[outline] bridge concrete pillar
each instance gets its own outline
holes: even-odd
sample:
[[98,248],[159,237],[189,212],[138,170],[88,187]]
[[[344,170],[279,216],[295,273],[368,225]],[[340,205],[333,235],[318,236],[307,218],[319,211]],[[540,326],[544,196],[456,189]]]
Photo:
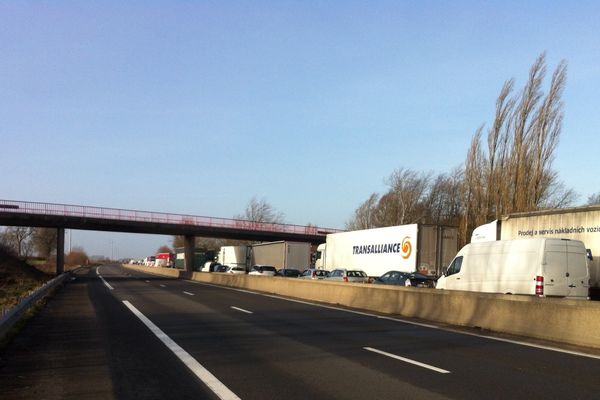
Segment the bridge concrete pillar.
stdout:
[[56,275],[60,275],[64,272],[65,236],[65,228],[57,228],[57,238],[56,261]]
[[184,264],[185,272],[190,273],[194,271],[195,245],[195,236],[191,235],[186,235],[184,238]]

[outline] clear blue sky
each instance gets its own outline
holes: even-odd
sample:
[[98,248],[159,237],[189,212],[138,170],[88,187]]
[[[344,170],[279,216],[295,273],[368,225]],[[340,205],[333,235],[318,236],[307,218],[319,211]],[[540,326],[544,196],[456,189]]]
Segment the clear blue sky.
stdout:
[[[568,83],[563,97],[565,118],[554,166],[564,184],[580,194],[579,204],[600,189],[597,163],[600,141],[600,2],[505,1],[501,2],[349,1],[245,1],[51,2],[7,1],[0,3],[0,198],[88,205],[226,217],[241,213],[252,196],[264,197],[292,223],[342,228],[357,206],[372,193],[386,190],[384,181],[396,168],[406,167],[421,171],[446,172],[463,163],[472,134],[482,123],[491,124],[496,98],[505,80],[513,77],[520,89],[535,58],[545,50],[550,73],[562,58],[568,62]],[[83,245],[90,254],[102,254],[140,257],[152,253],[171,238],[74,232],[72,245]]]

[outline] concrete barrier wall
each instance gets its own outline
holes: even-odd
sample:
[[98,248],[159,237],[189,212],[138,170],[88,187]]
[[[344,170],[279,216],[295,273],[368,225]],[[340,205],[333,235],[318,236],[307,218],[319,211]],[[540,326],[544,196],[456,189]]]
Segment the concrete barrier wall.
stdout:
[[305,300],[344,306],[374,312],[412,317],[452,325],[481,328],[496,332],[513,334],[565,343],[574,345],[600,348],[600,302],[562,299],[539,298],[531,296],[519,296],[397,287],[363,284],[354,284],[286,278],[195,272],[189,276],[183,271],[171,269],[126,265],[128,268],[164,276],[189,279],[201,282],[273,294]]

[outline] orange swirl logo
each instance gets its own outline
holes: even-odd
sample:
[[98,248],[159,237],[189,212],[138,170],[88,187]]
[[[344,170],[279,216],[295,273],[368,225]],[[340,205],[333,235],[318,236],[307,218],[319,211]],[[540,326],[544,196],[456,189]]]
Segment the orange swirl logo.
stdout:
[[409,258],[412,252],[412,246],[409,240],[408,236],[402,240],[402,250],[401,254],[402,258],[407,259]]

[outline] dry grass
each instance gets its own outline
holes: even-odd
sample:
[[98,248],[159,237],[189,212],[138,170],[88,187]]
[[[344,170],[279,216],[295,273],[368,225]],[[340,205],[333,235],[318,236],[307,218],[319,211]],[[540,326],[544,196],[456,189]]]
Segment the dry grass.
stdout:
[[53,277],[55,271],[47,266],[39,266],[44,270],[39,270],[25,262],[18,259],[0,249],[0,312],[2,314],[19,303],[19,301],[41,286]]

